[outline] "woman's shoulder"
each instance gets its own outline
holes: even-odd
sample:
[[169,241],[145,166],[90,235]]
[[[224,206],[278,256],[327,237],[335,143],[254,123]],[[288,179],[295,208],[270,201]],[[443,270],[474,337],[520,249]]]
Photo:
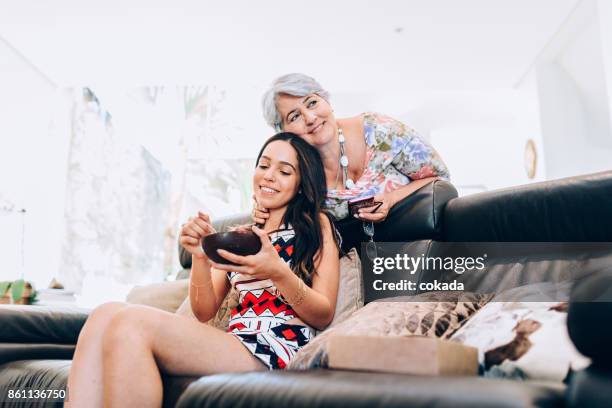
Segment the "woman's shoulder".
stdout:
[[383,113],[371,111],[367,111],[359,115],[359,116],[364,123],[370,123],[383,125],[388,124],[401,124],[400,121],[394,118],[389,115]]
[[403,133],[410,129],[401,121],[386,114],[377,112],[365,112],[360,115],[360,117],[363,123],[363,127],[366,132],[370,129],[380,132],[387,133]]
[[388,115],[376,112],[366,112],[362,114],[363,120],[364,137],[367,145],[374,150],[381,148],[385,150],[386,146],[391,144],[394,139],[404,136],[406,133],[410,133],[410,129],[397,119],[395,119]]
[[358,129],[363,129],[366,131],[372,128],[390,126],[397,126],[402,125],[401,122],[385,114],[371,111],[367,111],[354,116],[340,119],[343,127]]

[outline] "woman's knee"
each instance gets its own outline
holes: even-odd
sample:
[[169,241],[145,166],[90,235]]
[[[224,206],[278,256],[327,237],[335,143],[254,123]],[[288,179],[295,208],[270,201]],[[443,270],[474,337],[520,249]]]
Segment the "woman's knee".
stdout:
[[119,311],[128,306],[128,304],[120,302],[109,302],[99,306],[92,310],[88,317],[84,327],[83,328],[82,333],[86,331],[93,331],[97,333],[101,333],[105,331],[106,327],[114,315]]
[[151,338],[151,310],[140,306],[131,305],[122,308],[114,313],[104,331],[103,338],[103,348],[105,352],[115,351],[120,347],[133,347],[138,343],[142,343]]

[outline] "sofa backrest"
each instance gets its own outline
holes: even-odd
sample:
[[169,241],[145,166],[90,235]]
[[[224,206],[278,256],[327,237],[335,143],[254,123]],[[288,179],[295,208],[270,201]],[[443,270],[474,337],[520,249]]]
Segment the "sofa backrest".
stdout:
[[[438,258],[486,256],[486,269],[458,274],[454,271],[426,271],[422,269],[412,276],[395,275],[396,279],[416,279],[420,282],[462,282],[467,292],[496,293],[528,284],[541,283],[547,285],[556,285],[565,282],[574,282],[610,269],[612,264],[612,172],[600,173],[515,187],[452,199],[447,203],[442,220],[442,233],[439,239],[416,241],[406,244],[403,252],[412,257]],[[389,251],[384,257],[395,256],[393,251]]]
[[537,183],[471,195],[450,200],[445,208],[442,240],[452,242],[612,242],[612,171]]

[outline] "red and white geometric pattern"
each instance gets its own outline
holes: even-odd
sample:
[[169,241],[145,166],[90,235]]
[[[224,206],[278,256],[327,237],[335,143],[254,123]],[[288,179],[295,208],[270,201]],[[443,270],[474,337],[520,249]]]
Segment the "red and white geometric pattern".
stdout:
[[[252,353],[271,369],[282,369],[302,346],[306,345],[311,337],[311,331],[307,326],[284,323],[298,316],[290,305],[286,303],[270,279],[263,280],[246,277],[236,272],[228,272],[230,283],[239,293],[239,305],[232,310],[228,331],[237,336]],[[286,229],[275,232],[271,236],[272,244],[281,258],[290,265],[294,246],[295,236],[293,229]]]

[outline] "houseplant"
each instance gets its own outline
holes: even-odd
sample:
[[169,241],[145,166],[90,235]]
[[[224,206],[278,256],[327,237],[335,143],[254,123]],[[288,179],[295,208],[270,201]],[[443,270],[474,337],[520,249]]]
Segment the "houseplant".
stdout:
[[11,286],[11,282],[9,281],[3,281],[1,282],[0,283],[0,304],[7,304],[11,303],[11,295],[9,292],[9,290]]
[[0,304],[20,304],[24,305],[33,304],[37,301],[37,293],[32,284],[21,279],[14,281],[6,281],[0,282]]

